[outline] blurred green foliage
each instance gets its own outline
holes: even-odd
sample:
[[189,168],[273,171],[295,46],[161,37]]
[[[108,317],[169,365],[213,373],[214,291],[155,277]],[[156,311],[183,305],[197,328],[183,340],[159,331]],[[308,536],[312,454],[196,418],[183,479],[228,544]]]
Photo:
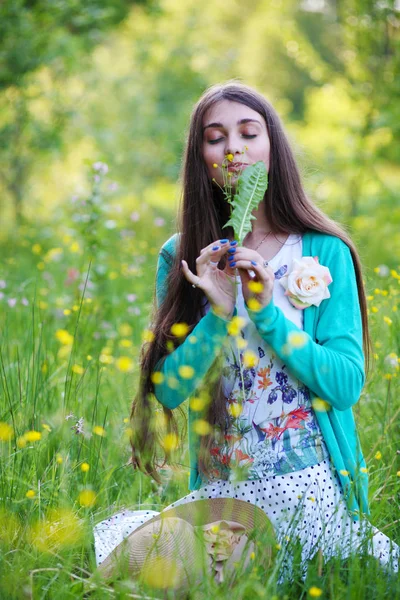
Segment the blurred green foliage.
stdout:
[[[84,186],[84,162],[100,160],[109,164],[119,185],[121,199],[130,203],[152,194],[157,204],[172,208],[179,195],[178,172],[191,108],[206,87],[216,82],[236,78],[257,88],[274,103],[286,126],[302,168],[307,191],[324,210],[352,228],[366,262],[389,262],[400,253],[400,240],[395,234],[400,223],[400,211],[397,199],[400,150],[396,141],[399,131],[400,12],[395,1],[352,0],[340,3],[336,0],[257,0],[246,7],[238,0],[223,5],[207,2],[168,0],[146,3],[118,0],[93,0],[84,4],[69,0],[33,2],[7,0],[0,5],[0,162],[1,210],[4,221],[30,219],[39,212],[50,214],[55,206]],[[385,232],[378,240],[374,232],[379,225]]]

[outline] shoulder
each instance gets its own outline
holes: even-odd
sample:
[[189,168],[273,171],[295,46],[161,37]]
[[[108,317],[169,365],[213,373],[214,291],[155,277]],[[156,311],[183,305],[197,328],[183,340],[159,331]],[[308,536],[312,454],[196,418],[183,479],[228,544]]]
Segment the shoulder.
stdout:
[[180,235],[179,233],[175,233],[162,245],[159,253],[162,258],[171,266],[175,257],[177,245],[178,245]]
[[350,255],[350,247],[340,238],[330,234],[314,231],[308,231],[303,236],[303,241],[304,249],[312,255],[317,255],[321,258],[329,260],[334,256],[339,254],[343,256]]

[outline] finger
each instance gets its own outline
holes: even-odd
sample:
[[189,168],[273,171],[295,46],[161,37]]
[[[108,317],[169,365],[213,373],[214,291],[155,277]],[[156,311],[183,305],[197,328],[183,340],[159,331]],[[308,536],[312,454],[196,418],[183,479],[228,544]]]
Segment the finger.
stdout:
[[217,268],[218,264],[222,257],[227,251],[229,247],[229,244],[221,244],[223,245],[217,243],[213,246],[207,248],[196,260],[196,265],[197,273],[201,276],[203,273],[205,267],[211,266],[211,268]]
[[269,271],[265,268],[257,263],[256,261],[242,260],[237,260],[232,264],[237,268],[243,270],[249,271],[253,271],[256,275],[257,279],[264,281],[274,280],[274,275],[272,269]]
[[193,274],[191,270],[190,270],[186,261],[182,259],[181,263],[183,272],[185,277],[189,283],[194,284],[199,287],[199,278],[197,275]]
[[204,248],[203,247],[200,251],[200,255],[218,245],[219,246],[226,248],[229,248],[229,240],[227,239],[223,239],[221,240],[217,240],[213,242]]

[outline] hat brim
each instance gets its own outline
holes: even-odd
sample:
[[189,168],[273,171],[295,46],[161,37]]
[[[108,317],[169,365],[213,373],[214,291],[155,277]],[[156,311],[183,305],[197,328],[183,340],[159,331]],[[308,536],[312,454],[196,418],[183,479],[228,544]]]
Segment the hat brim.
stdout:
[[244,526],[247,534],[253,531],[265,534],[271,542],[271,547],[275,540],[275,532],[270,520],[262,509],[255,505],[242,500],[231,498],[199,499],[164,510],[160,513],[137,528],[118,545],[113,551],[99,566],[98,570],[104,577],[108,578],[113,575],[115,565],[118,558],[128,546],[132,547],[137,536],[138,544],[141,539],[140,533],[143,529],[151,527],[165,519],[181,519],[193,527],[200,527],[218,521],[233,521]]

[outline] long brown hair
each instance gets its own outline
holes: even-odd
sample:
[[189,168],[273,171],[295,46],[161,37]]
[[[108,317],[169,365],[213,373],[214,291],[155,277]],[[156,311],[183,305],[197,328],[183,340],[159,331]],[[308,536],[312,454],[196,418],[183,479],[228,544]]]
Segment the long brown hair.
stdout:
[[[258,112],[265,120],[270,141],[270,155],[269,182],[264,201],[266,217],[274,233],[304,233],[311,230],[337,236],[350,248],[355,270],[362,318],[364,351],[367,367],[369,363],[370,351],[366,298],[363,283],[361,263],[354,245],[345,230],[316,207],[304,192],[298,168],[280,120],[274,109],[264,97],[252,88],[235,81],[211,86],[200,98],[192,111],[182,170],[183,197],[178,218],[179,239],[166,283],[166,295],[160,306],[154,308],[153,317],[154,340],[142,347],[139,389],[132,406],[132,464],[160,482],[157,470],[170,457],[168,449],[164,449],[164,462],[157,464],[158,451],[163,444],[158,435],[158,427],[154,426],[154,405],[152,399],[154,392],[152,374],[160,360],[181,343],[185,338],[178,339],[171,334],[171,328],[174,323],[187,323],[190,331],[204,314],[205,296],[201,290],[190,285],[181,271],[181,260],[185,259],[192,272],[196,272],[196,260],[202,248],[223,237],[233,239],[231,227],[222,229],[229,216],[230,207],[219,188],[213,184],[207,171],[202,152],[203,142],[203,119],[208,109],[221,100],[227,100],[243,104]],[[211,388],[211,401],[206,411],[206,418],[212,426],[213,433],[202,436],[199,460],[199,470],[206,475],[210,467],[210,448],[218,430],[223,433],[229,420],[221,383],[221,372],[215,361],[204,380],[205,387]],[[169,432],[179,435],[178,425],[172,411],[162,406]]]

